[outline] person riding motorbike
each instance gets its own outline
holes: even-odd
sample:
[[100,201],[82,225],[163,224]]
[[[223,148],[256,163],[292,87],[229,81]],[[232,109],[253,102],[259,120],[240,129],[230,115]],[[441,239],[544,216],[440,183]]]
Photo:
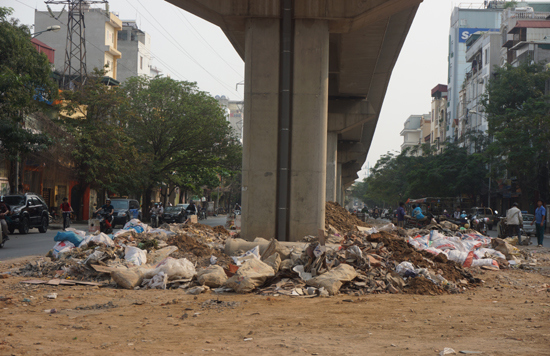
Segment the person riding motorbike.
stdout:
[[96,214],[103,210],[103,214],[105,215],[105,223],[107,228],[110,229],[112,224],[113,218],[114,208],[112,204],[110,199],[107,199],[105,204],[97,210],[95,212]]
[[429,218],[428,217],[424,215],[420,206],[413,205],[412,207],[413,209],[411,213],[413,217],[414,218],[419,221],[425,221]]
[[3,245],[3,242],[9,240],[8,233],[9,231],[7,221],[6,219],[10,212],[10,210],[9,206],[4,203],[2,198],[2,201],[0,201],[0,219],[1,231],[2,235],[1,242]]
[[187,215],[196,215],[197,213],[197,208],[193,201],[190,201],[190,202],[186,209]]
[[153,227],[158,227],[160,218],[162,214],[162,208],[158,206],[160,205],[157,203],[155,203],[153,207],[150,210],[151,216],[151,220]]
[[70,214],[74,212],[71,205],[68,202],[68,198],[64,197],[66,198],[63,198],[63,202],[60,206],[60,210],[62,213],[63,220],[62,221],[63,230],[64,232],[66,228],[70,227]]

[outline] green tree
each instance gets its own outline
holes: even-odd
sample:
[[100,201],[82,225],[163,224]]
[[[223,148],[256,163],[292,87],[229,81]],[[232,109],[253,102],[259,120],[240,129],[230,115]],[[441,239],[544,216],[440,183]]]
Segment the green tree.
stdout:
[[66,150],[70,152],[80,195],[88,188],[103,189],[112,193],[127,194],[136,189],[136,182],[138,177],[137,154],[133,140],[127,135],[125,123],[121,114],[121,109],[127,98],[120,87],[106,85],[103,81],[104,71],[96,69],[92,75],[88,77],[87,83],[78,91],[63,91],[64,106],[60,114],[59,122],[70,136],[59,137],[63,142]]
[[426,147],[422,152],[430,152],[424,156],[408,156],[408,150],[397,155],[389,153],[381,157],[371,171],[371,175],[364,180],[367,186],[365,200],[371,200],[379,204],[383,201],[393,204],[408,198],[433,197],[452,197],[467,194],[473,197],[477,195],[486,193],[487,187],[486,183],[487,171],[485,160],[483,155],[479,153],[468,155],[466,148],[452,144],[448,144],[441,154],[436,155]]
[[144,195],[144,204],[150,204],[153,188],[161,184],[174,184],[184,188],[203,183],[219,169],[224,167],[231,147],[236,144],[230,133],[230,128],[217,101],[206,93],[198,90],[195,83],[174,80],[166,77],[149,78],[145,77],[135,77],[128,80],[124,88],[129,100],[124,109],[127,119],[129,135],[135,140],[140,156],[140,185]]
[[45,109],[47,105],[42,102],[56,99],[57,89],[55,84],[51,77],[51,68],[46,56],[38,52],[30,41],[31,37],[29,27],[19,24],[17,20],[7,18],[14,12],[11,8],[0,7],[0,152],[6,156],[11,165],[9,181],[12,192],[17,189],[16,185],[15,164],[26,154],[39,151],[48,147],[52,143],[48,135],[31,131],[25,128],[25,119],[28,115]]
[[494,76],[489,82],[483,105],[488,115],[489,133],[493,139],[489,146],[489,151],[492,156],[499,157],[495,162],[495,169],[506,169],[511,177],[516,175],[524,196],[533,196],[537,191],[544,200],[550,199],[549,192],[550,127],[550,97],[545,89],[547,84],[550,80],[550,73],[543,64],[523,64],[518,67],[506,66],[501,68],[497,68]]

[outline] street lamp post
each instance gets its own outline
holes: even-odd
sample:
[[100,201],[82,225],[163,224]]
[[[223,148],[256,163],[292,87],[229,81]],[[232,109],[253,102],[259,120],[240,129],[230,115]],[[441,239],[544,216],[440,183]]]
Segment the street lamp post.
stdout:
[[48,26],[47,29],[42,31],[36,32],[30,36],[32,37],[30,38],[34,38],[43,33],[46,32],[52,31],[53,32],[58,32],[61,28],[61,26],[57,25],[51,25],[53,26]]

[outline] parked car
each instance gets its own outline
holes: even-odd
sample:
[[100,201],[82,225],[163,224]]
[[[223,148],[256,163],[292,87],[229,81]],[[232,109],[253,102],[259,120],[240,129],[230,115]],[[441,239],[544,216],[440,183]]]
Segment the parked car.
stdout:
[[111,199],[111,203],[114,208],[112,228],[114,229],[116,225],[123,225],[132,219],[136,218],[141,220],[141,211],[140,206],[138,201],[133,199],[120,199]]
[[491,208],[481,207],[473,207],[470,211],[470,216],[472,217],[476,216],[478,219],[487,218],[488,218],[487,224],[488,230],[492,230],[492,227],[498,222],[496,216]]
[[187,214],[185,210],[188,204],[178,204],[177,206],[165,207],[163,220],[167,223],[184,223],[187,218]]
[[11,235],[17,228],[21,234],[27,234],[31,228],[37,228],[42,233],[46,233],[49,225],[49,215],[47,205],[42,197],[33,193],[27,193],[23,195],[9,195],[3,196],[3,202],[9,206],[11,213],[10,218],[11,220],[8,224],[8,228]]
[[535,224],[531,225],[534,219],[534,215],[532,214],[522,214],[523,218],[523,233],[528,236],[536,235],[535,234],[536,228]]

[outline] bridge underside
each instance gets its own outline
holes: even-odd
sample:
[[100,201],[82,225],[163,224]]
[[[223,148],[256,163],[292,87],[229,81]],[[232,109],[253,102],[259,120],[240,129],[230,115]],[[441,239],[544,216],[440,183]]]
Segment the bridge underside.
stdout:
[[243,149],[242,236],[247,239],[276,237],[281,240],[296,240],[324,228],[324,201],[344,201],[343,191],[353,183],[367,156],[392,71],[421,0],[171,0],[167,1],[220,27],[245,62],[245,95]]

